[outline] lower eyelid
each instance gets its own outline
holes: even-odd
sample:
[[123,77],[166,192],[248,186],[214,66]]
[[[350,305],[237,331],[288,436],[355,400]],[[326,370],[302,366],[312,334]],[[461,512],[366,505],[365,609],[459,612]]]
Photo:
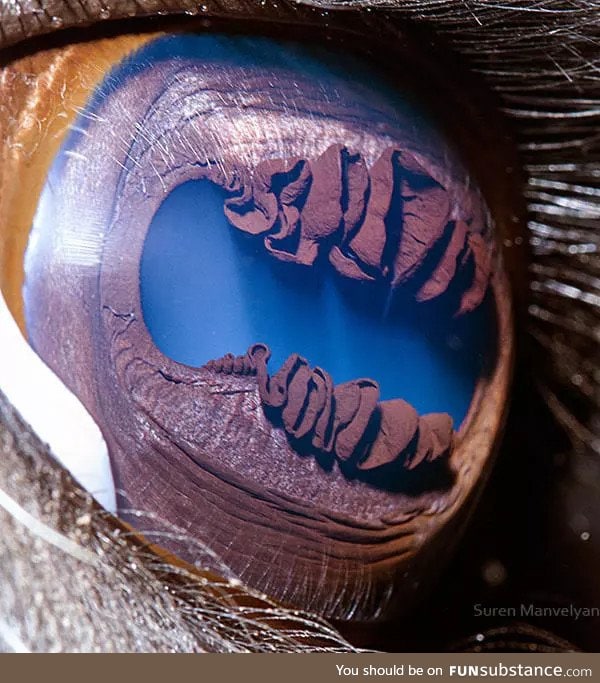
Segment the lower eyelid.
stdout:
[[115,488],[109,462],[107,446],[97,425],[78,399],[44,363],[23,338],[5,303],[4,298],[0,296],[0,387],[12,404],[42,440],[48,444],[54,456],[95,499],[109,512],[116,512]]

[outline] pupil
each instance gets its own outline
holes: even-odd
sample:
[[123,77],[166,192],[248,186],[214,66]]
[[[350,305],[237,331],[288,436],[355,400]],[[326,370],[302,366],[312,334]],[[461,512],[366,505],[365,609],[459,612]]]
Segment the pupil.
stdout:
[[494,315],[488,299],[471,314],[454,319],[452,291],[440,301],[419,304],[412,297],[397,295],[390,301],[389,284],[354,283],[336,273],[323,258],[311,267],[279,262],[266,253],[261,243],[230,226],[222,210],[226,192],[210,181],[188,181],[171,192],[152,219],[145,241],[140,268],[141,303],[145,322],[156,346],[174,361],[198,367],[228,352],[241,356],[253,343],[264,342],[272,351],[272,367],[279,368],[291,353],[296,353],[329,372],[336,384],[367,376],[379,382],[382,400],[403,397],[420,412],[449,412],[457,427],[465,417],[477,382],[490,355]]

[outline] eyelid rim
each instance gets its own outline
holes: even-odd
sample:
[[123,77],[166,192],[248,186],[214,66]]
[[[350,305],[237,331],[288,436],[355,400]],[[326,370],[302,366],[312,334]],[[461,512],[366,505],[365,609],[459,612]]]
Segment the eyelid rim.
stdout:
[[[322,16],[324,11],[303,0],[281,0],[277,2],[245,3],[241,0],[205,0],[202,5],[195,0],[176,0],[176,4],[160,0],[104,0],[101,4],[88,0],[80,0],[75,6],[64,0],[31,0],[26,11],[20,3],[6,5],[0,4],[0,50],[43,35],[53,34],[66,29],[87,27],[95,24],[122,20],[147,19],[183,16],[205,16],[209,18],[246,19],[262,21],[290,21],[296,19]],[[345,9],[343,15],[356,13]],[[348,8],[352,10],[361,8]]]
[[10,402],[41,439],[48,444],[53,455],[94,498],[109,512],[116,513],[116,493],[106,443],[97,425],[82,404],[41,359],[24,339],[1,294],[0,295],[0,387]]

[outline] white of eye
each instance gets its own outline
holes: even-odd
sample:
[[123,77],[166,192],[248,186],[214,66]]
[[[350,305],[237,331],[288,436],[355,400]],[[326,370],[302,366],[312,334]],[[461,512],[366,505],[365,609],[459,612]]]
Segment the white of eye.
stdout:
[[3,298],[0,294],[0,388],[25,421],[30,425],[42,441],[48,444],[53,455],[94,498],[107,510],[114,513],[116,509],[116,495],[106,443],[96,423],[81,403],[32,349],[23,337]]

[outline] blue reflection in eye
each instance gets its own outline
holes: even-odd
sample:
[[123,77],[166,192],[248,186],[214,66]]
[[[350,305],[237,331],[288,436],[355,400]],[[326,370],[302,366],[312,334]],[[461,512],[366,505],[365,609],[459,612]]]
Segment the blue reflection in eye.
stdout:
[[265,253],[260,244],[231,227],[223,214],[224,190],[207,181],[193,181],[179,187],[168,196],[155,216],[146,238],[140,272],[142,302],[145,322],[159,350],[178,362],[198,367],[228,351],[242,355],[251,344],[260,341],[271,346],[273,367],[279,367],[292,352],[300,353],[312,364],[328,369],[336,384],[360,377],[371,377],[379,383],[382,399],[405,398],[420,412],[448,412],[458,426],[465,416],[492,344],[493,316],[488,300],[472,314],[453,320],[449,301],[420,304],[406,296],[388,307],[389,288],[368,283],[348,283],[322,259],[313,267],[278,262]]

